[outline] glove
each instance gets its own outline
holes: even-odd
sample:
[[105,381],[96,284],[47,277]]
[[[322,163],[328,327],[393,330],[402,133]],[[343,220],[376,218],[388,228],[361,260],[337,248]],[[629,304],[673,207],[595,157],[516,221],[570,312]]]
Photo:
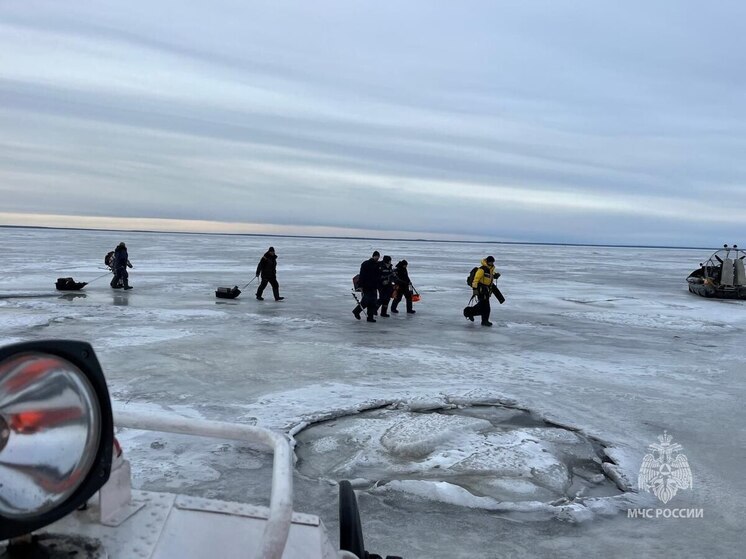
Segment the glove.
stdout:
[[477,297],[479,293],[477,288],[473,288],[472,293],[473,291],[473,296]]
[[494,277],[495,280],[499,279],[501,276],[502,275],[498,272],[495,272]]
[[260,275],[260,273],[256,273],[256,277],[259,277]]

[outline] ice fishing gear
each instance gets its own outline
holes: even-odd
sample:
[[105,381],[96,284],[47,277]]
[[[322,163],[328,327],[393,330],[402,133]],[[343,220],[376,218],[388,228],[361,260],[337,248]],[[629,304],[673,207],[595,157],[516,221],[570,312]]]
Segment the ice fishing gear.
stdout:
[[238,287],[239,286],[235,286],[230,288],[226,287],[220,287],[215,291],[215,295],[217,298],[230,299],[234,299],[240,295],[241,291]]
[[477,298],[476,295],[472,295],[467,304],[467,306],[463,309],[463,313],[464,317],[474,323],[474,315],[473,311],[479,303],[475,304],[477,305],[472,305],[473,301]]
[[353,313],[359,321],[361,312],[365,313],[366,317],[370,317],[369,316],[367,308],[363,306],[361,301],[356,294],[363,290],[359,287],[359,281],[360,277],[359,274],[352,277],[353,287],[351,293],[357,304],[360,310],[354,309]]
[[505,298],[501,292],[493,282],[492,288],[492,292],[495,296],[501,305],[505,302]]
[[217,298],[228,299],[234,299],[238,297],[241,293],[243,288],[244,290],[257,278],[255,277],[245,285],[244,284],[240,290],[238,286],[228,287],[220,287],[215,291],[215,295]]
[[411,297],[412,302],[418,302],[422,299],[419,293],[416,289],[413,284],[410,283],[413,293]]
[[101,275],[88,282],[77,282],[71,277],[57,278],[55,285],[56,289],[62,291],[78,291],[84,288],[84,287],[105,276],[110,272],[106,273]]
[[57,278],[55,286],[57,290],[64,291],[76,291],[80,290],[86,286],[88,282],[77,282],[71,277],[67,277],[65,278]]

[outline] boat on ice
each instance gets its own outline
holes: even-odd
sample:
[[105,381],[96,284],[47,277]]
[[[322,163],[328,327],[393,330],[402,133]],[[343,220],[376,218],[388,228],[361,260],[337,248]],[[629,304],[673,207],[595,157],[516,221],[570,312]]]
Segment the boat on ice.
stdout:
[[[293,512],[293,481],[292,450],[285,434],[253,426],[140,413],[113,411],[104,375],[92,346],[82,341],[50,340],[15,344],[0,348],[0,559],[19,557],[85,557],[89,559],[128,558],[191,558],[334,559],[382,559],[365,550],[355,493],[347,480],[339,483],[340,549],[331,544],[326,529],[318,516]],[[114,435],[114,426],[232,440],[263,445],[274,452],[269,507],[166,493],[132,490],[131,467]]]
[[711,298],[746,300],[746,273],[745,269],[746,251],[739,249],[737,245],[730,247],[724,244],[724,248],[714,252],[706,262],[701,264],[699,269],[693,271],[687,278],[689,291],[700,296]]

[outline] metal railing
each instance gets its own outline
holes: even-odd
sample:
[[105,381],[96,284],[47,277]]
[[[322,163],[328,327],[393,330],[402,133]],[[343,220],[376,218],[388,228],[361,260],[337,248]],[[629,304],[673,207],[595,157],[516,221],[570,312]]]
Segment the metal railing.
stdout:
[[285,436],[267,429],[251,426],[221,422],[191,419],[175,416],[114,410],[115,426],[141,430],[166,432],[263,444],[273,450],[273,469],[269,516],[263,532],[260,557],[270,559],[281,559],[287,540],[292,520],[293,495],[291,458],[289,442]]

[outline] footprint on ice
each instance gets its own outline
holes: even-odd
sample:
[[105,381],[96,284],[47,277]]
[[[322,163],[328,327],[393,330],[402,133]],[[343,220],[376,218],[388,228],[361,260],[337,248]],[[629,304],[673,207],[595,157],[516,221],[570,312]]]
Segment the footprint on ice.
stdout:
[[473,406],[459,409],[432,410],[420,412],[384,409],[365,412],[312,425],[296,435],[297,466],[301,474],[313,478],[331,480],[352,479],[357,487],[376,493],[393,493],[411,498],[423,498],[451,505],[492,510],[548,513],[555,517],[564,517],[570,508],[588,512],[581,504],[584,499],[598,499],[622,494],[615,484],[603,473],[601,444],[574,431],[539,420],[524,410],[495,406]]

